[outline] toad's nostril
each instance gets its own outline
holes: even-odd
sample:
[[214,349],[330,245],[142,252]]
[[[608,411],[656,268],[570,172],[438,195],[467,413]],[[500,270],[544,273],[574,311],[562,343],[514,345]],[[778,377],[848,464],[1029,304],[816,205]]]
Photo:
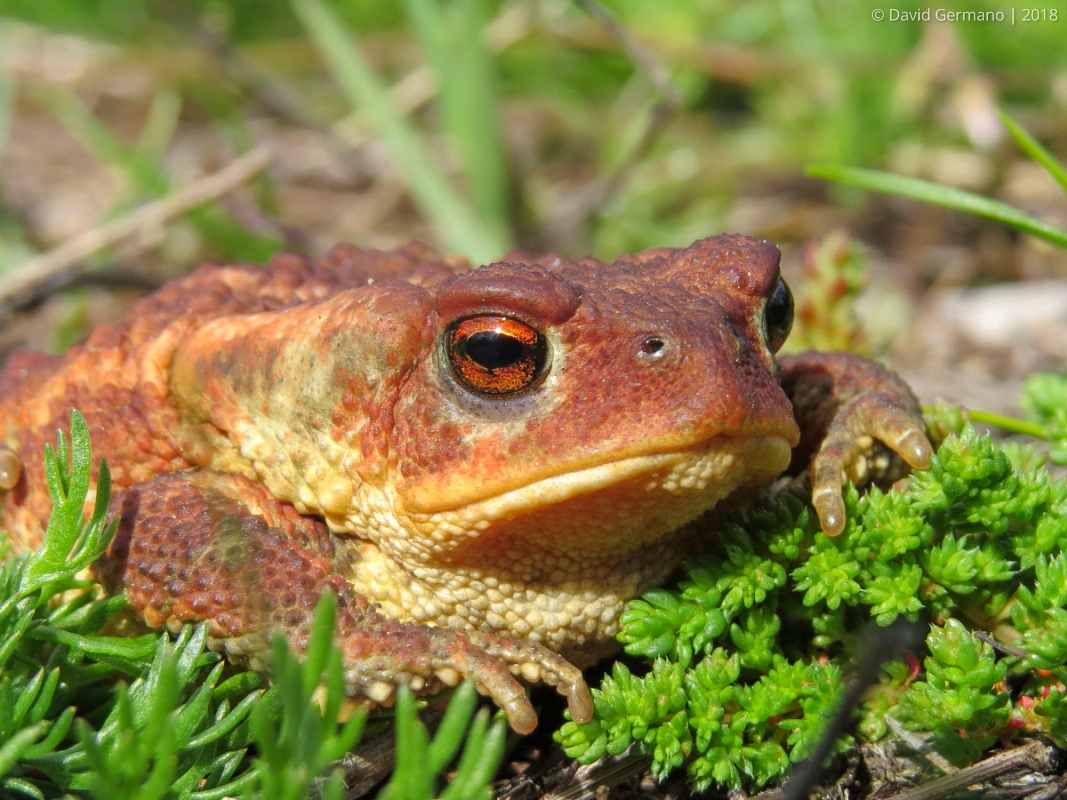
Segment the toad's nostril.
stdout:
[[641,342],[640,353],[646,356],[657,357],[662,354],[666,346],[665,341],[659,336],[649,336]]

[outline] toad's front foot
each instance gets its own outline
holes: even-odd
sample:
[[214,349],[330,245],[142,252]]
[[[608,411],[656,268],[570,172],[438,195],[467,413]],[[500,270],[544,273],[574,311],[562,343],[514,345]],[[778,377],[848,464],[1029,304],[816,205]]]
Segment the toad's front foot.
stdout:
[[[377,703],[391,703],[397,686],[407,685],[419,694],[432,694],[446,685],[455,685],[462,679],[472,680],[481,694],[488,695],[507,715],[511,727],[520,734],[531,733],[537,725],[537,716],[517,675],[531,682],[544,682],[556,687],[567,699],[571,716],[578,721],[589,721],[593,711],[591,694],[579,669],[555,653],[534,642],[469,631],[397,622],[375,613],[363,614],[340,613],[338,619],[338,635],[345,667],[346,684],[350,693],[368,698]],[[351,608],[352,598],[349,592],[345,606]]]
[[926,434],[919,404],[907,384],[896,374],[876,363],[852,354],[810,352],[781,359],[783,370],[782,385],[793,402],[802,437],[794,459],[794,467],[810,461],[812,501],[824,532],[832,536],[842,533],[845,525],[845,510],[841,489],[848,480],[858,484],[889,483],[903,477],[909,468],[926,469],[933,451]]
[[[496,662],[510,664],[526,679],[532,682],[541,681],[553,686],[566,698],[572,719],[579,722],[589,721],[593,714],[593,704],[591,694],[580,669],[546,647],[529,641],[470,631],[469,638]],[[483,681],[484,685],[494,699],[507,713],[512,727],[520,733],[532,731],[537,722],[524,692],[507,703],[502,703],[489,681]],[[526,727],[519,727],[525,721]]]

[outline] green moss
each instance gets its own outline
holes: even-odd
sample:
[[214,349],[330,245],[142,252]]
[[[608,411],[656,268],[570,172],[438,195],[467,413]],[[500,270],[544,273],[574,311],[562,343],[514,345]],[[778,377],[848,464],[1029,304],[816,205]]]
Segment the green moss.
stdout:
[[[652,757],[657,776],[683,765],[695,790],[713,785],[753,789],[783,778],[791,764],[808,755],[842,694],[842,671],[852,667],[862,629],[907,619],[927,625],[926,654],[918,675],[902,659],[888,662],[860,714],[859,734],[872,741],[888,734],[882,715],[889,713],[907,728],[932,732],[934,747],[955,764],[968,763],[995,740],[1043,733],[1060,742],[1067,736],[1060,671],[1067,658],[1067,557],[1064,547],[1067,483],[1052,480],[1042,467],[1015,468],[1008,454],[956,418],[958,433],[948,433],[928,470],[914,475],[905,489],[845,494],[850,521],[839,537],[823,535],[804,497],[794,492],[769,495],[745,514],[726,521],[705,553],[686,565],[686,577],[675,590],[657,590],[628,605],[620,638],[629,653],[657,658],[646,675],[635,675],[620,666],[594,693],[597,715],[589,724],[566,723],[557,736],[569,755],[587,762],[605,751],[620,752],[633,742]],[[1026,659],[998,652],[975,632],[993,632],[1027,654]],[[1009,675],[1024,688],[1014,701],[1002,682]],[[836,742],[838,752],[851,746],[847,735]]]

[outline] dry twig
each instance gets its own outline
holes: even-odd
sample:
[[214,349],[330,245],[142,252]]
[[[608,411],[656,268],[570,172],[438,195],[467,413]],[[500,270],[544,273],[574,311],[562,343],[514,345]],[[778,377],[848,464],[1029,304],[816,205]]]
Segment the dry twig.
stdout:
[[32,295],[37,288],[92,254],[140,232],[157,227],[194,208],[230,192],[266,168],[274,158],[273,148],[262,143],[220,170],[184,186],[165,197],[136,209],[128,214],[80,234],[52,249],[32,258],[0,277],[0,305],[9,305],[28,295]]
[[1045,773],[1051,770],[1056,759],[1056,750],[1041,741],[1033,741],[1027,744],[995,754],[971,766],[937,778],[922,785],[893,795],[891,800],[936,800],[947,797],[976,784],[985,784],[992,779],[1019,768],[1027,768],[1032,771]]

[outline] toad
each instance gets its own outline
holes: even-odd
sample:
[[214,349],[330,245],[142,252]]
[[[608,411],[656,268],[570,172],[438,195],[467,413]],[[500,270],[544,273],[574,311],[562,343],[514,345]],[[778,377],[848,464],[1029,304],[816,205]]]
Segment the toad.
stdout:
[[38,547],[50,509],[42,449],[77,407],[88,422],[95,459],[105,458],[112,472],[117,533],[95,572],[151,626],[172,629],[207,620],[213,646],[262,669],[272,633],[282,631],[297,651],[305,647],[316,598],[328,587],[338,598],[337,630],[349,693],[369,703],[388,703],[402,683],[425,695],[469,677],[506,712],[515,731],[530,732],[537,717],[520,681],[549,683],[566,696],[574,719],[589,719],[593,706],[580,669],[611,650],[624,602],[667,578],[707,529],[689,524],[709,510],[728,507],[809,460],[813,499],[824,531],[837,534],[845,524],[841,488],[847,478],[885,477],[927,464],[930,452],[915,399],[899,377],[871,362],[845,353],[774,357],[790,330],[793,304],[773,244],[726,234],[679,249],[652,249],[607,263],[516,254],[478,269],[415,244],[387,254],[340,246],[318,261],[282,253],[263,266],[205,266],[139,301],[120,321],[99,327],[63,357],[16,353],[0,371],[0,480],[3,526],[20,550]]

